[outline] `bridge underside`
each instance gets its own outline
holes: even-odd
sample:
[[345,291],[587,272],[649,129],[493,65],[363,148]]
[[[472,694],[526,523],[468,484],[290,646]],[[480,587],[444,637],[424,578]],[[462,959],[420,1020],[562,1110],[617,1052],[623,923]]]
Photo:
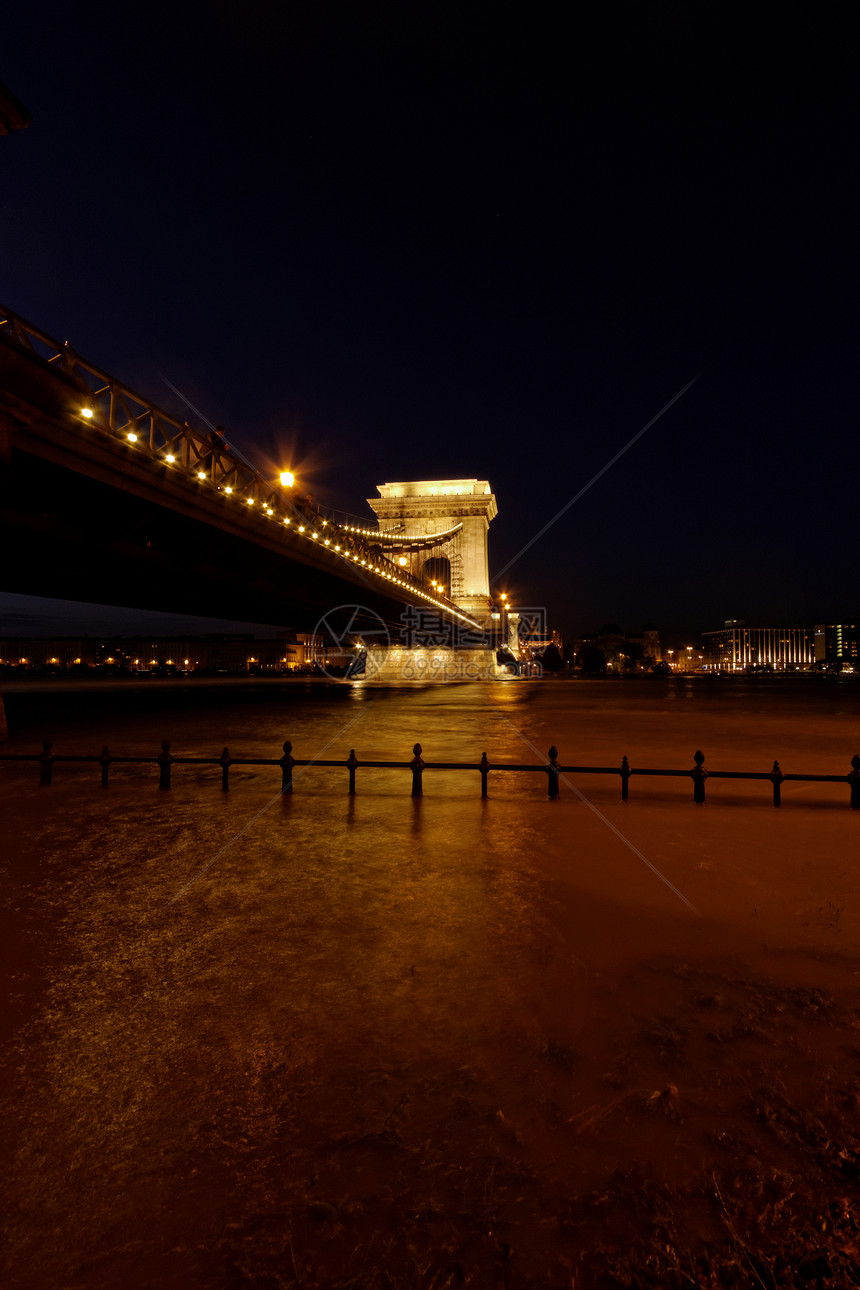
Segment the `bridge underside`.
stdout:
[[330,556],[292,533],[242,515],[214,488],[194,490],[167,465],[113,441],[84,424],[70,422],[69,408],[81,404],[81,390],[61,373],[0,340],[0,527],[3,539],[0,574],[1,591],[261,623],[298,630],[312,630],[324,614],[336,625],[338,606],[352,606],[341,617],[352,622],[357,604],[396,627],[409,597],[405,588],[390,588],[391,594],[380,594],[380,582],[363,578],[361,570],[345,562],[335,565]]
[[64,467],[13,451],[10,463],[0,466],[0,513],[4,550],[0,571],[0,591],[244,621],[309,631],[338,605],[362,605],[389,623],[397,624],[402,607],[364,587],[333,576],[330,572],[299,563],[294,556],[260,548],[260,544],[82,475],[72,475]]

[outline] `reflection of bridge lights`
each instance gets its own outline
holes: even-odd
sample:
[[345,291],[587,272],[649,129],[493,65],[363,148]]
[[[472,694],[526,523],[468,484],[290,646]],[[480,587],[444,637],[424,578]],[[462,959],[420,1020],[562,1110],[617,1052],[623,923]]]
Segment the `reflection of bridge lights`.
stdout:
[[280,484],[284,487],[292,487],[295,481],[293,473],[288,471],[280,472]]
[[81,415],[87,419],[91,419],[94,414],[92,408],[88,407],[83,407],[81,410]]

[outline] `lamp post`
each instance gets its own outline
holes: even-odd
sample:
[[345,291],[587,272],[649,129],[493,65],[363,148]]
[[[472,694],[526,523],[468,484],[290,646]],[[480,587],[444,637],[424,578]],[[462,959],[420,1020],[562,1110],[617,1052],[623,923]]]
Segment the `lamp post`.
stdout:
[[500,620],[501,642],[503,647],[507,647],[508,643],[508,618],[507,618],[509,607],[507,603],[507,593],[500,593]]

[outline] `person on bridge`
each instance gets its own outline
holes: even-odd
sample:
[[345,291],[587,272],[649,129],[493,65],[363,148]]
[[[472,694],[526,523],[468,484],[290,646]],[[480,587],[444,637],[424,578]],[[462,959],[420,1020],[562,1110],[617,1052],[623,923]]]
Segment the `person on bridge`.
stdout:
[[211,431],[207,437],[207,441],[212,448],[220,452],[227,452],[230,450],[227,442],[222,433],[225,428],[219,424],[215,430]]

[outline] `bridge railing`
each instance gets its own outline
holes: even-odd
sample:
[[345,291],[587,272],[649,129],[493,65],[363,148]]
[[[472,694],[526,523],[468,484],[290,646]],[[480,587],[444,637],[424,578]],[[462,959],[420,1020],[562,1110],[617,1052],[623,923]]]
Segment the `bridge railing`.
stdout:
[[75,352],[68,342],[62,343],[0,304],[0,338],[64,374],[79,392],[80,406],[73,413],[75,421],[150,456],[157,464],[180,468],[190,485],[209,484],[262,520],[276,519],[352,565],[354,573],[375,580],[375,590],[384,590],[383,581],[389,581],[454,616],[472,623],[447,597],[437,592],[429,593],[420,579],[381,554],[381,537],[360,524],[342,524],[308,500],[291,495],[236,455],[218,431],[204,433],[175,417]]
[[271,499],[289,505],[288,497],[255,469],[231,452],[225,440],[216,432],[203,432],[180,420],[76,352],[68,342],[61,343],[17,314],[0,306],[0,335],[70,378],[80,392],[82,405],[77,419],[160,456],[164,461],[169,453],[174,462],[189,469],[201,469],[210,481],[259,502]]
[[860,754],[852,756],[850,773],[840,774],[783,773],[777,760],[769,771],[704,770],[705,754],[697,749],[692,769],[631,767],[625,755],[618,767],[561,764],[556,746],[549,748],[547,762],[537,763],[490,762],[485,751],[477,762],[424,762],[421,744],[414,745],[411,761],[359,760],[352,748],[347,759],[294,759],[292,742],[284,741],[280,758],[233,758],[226,746],[218,757],[174,756],[169,740],[162,741],[160,753],[150,756],[113,756],[105,745],[99,755],[54,754],[52,741],[46,739],[39,754],[0,754],[0,762],[34,762],[39,766],[40,784],[46,788],[53,783],[53,769],[56,763],[93,764],[100,766],[102,787],[108,787],[111,766],[123,764],[158,766],[159,789],[170,790],[173,766],[217,766],[221,771],[220,788],[228,792],[231,767],[279,767],[281,774],[281,793],[294,792],[294,768],[339,768],[348,772],[348,795],[356,795],[356,773],[380,769],[410,771],[411,796],[422,796],[424,771],[457,771],[480,776],[482,799],[489,796],[488,783],[490,774],[535,773],[546,777],[547,798],[557,800],[564,782],[575,796],[579,792],[564,776],[611,775],[620,777],[621,800],[628,801],[630,778],[637,776],[680,778],[692,780],[694,804],[704,804],[707,779],[765,781],[771,784],[773,807],[781,807],[781,785],[785,782],[808,782],[848,784],[850,791],[849,806],[860,811]]

